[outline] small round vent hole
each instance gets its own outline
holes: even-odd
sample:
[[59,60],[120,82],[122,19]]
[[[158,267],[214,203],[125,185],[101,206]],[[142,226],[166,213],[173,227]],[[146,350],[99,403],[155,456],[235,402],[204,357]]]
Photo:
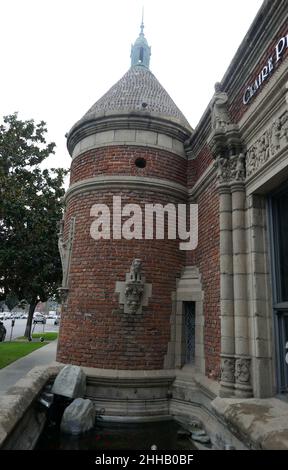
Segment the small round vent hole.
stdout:
[[146,167],[146,160],[143,158],[138,158],[135,160],[135,164],[138,168],[142,168],[141,169]]

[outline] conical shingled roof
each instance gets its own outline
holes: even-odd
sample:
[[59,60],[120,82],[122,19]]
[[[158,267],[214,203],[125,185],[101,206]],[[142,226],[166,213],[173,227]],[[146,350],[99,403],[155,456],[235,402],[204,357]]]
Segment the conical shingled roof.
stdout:
[[137,65],[130,68],[124,76],[103,96],[95,103],[83,117],[80,122],[84,122],[97,117],[97,115],[104,114],[109,115],[109,111],[113,113],[118,111],[121,112],[145,111],[159,114],[163,118],[170,118],[177,119],[184,128],[192,129],[185,117],[156,78],[147,67],[141,65]]

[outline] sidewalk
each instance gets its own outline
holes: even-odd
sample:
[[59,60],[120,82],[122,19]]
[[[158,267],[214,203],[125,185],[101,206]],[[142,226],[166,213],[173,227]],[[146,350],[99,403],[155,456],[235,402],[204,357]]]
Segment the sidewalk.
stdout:
[[55,340],[39,349],[34,351],[26,356],[19,359],[11,364],[0,370],[0,395],[3,394],[20,379],[27,374],[30,370],[36,366],[46,365],[56,360],[57,341]]

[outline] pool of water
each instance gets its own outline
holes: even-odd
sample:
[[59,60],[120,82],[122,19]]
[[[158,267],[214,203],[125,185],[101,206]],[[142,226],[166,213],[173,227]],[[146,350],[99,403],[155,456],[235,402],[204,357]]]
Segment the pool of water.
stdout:
[[179,438],[176,431],[184,429],[173,420],[154,423],[129,424],[117,423],[100,423],[96,425],[94,429],[80,436],[73,436],[60,433],[59,426],[55,425],[47,424],[42,433],[35,449],[42,450],[52,449],[57,450],[103,450],[107,449],[116,450],[150,450],[152,446],[157,446],[157,450],[186,450],[195,449],[189,438]]

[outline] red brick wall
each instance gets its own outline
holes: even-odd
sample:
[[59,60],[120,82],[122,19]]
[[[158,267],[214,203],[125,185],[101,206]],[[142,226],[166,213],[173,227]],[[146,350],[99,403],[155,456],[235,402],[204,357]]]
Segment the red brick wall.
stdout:
[[187,252],[187,259],[186,261],[188,265],[197,265],[202,276],[202,285],[204,292],[204,305],[205,327],[204,339],[205,347],[206,373],[211,378],[218,379],[220,372],[220,342],[221,338],[220,327],[220,276],[219,245],[220,241],[219,222],[219,194],[214,182],[209,187],[205,189],[198,199],[199,221],[199,239],[197,249],[191,252]]
[[[70,290],[67,307],[63,310],[62,315],[57,360],[62,362],[101,368],[138,369],[162,369],[170,338],[171,292],[175,290],[176,278],[180,273],[185,261],[185,253],[179,250],[179,243],[175,240],[93,240],[90,235],[90,227],[93,219],[90,215],[90,207],[96,203],[104,203],[111,207],[112,195],[122,196],[122,203],[132,202],[141,204],[158,202],[162,204],[180,202],[170,197],[151,192],[135,191],[126,191],[120,192],[91,192],[75,196],[69,200],[66,215],[66,228],[71,217],[76,215],[76,225],[70,274]],[[115,288],[116,281],[125,281],[125,274],[129,271],[132,260],[136,257],[143,261],[143,273],[148,283],[152,283],[152,294],[148,307],[144,307],[142,315],[128,315],[121,312]]]
[[201,150],[196,159],[188,160],[187,167],[187,184],[189,189],[192,188],[197,181],[213,161],[213,158],[209,148],[206,144]]
[[[107,175],[121,175],[144,176],[164,178],[185,185],[187,181],[187,163],[186,159],[169,152],[150,148],[125,146],[110,146],[96,149],[90,150],[78,156],[72,161],[71,170],[71,177],[70,184],[74,183],[81,180],[104,174]],[[146,159],[146,167],[142,169],[138,168],[135,164],[135,160],[140,157]]]
[[[250,73],[238,94],[231,105],[229,111],[232,121],[233,122],[237,123],[242,117],[249,108],[255,97],[262,93],[266,86],[269,82],[272,77],[275,73],[277,68],[281,67],[284,59],[288,57],[288,49],[286,49],[278,63],[275,65],[275,47],[281,38],[288,33],[288,26],[286,22],[279,31],[271,40],[270,44],[262,57],[259,57],[259,59]],[[267,63],[268,59],[273,55],[273,61],[274,69],[269,77],[262,83],[261,87],[249,102],[246,106],[243,102],[243,95],[248,86],[252,85],[261,72],[263,68]],[[228,94],[229,96],[229,89]]]

